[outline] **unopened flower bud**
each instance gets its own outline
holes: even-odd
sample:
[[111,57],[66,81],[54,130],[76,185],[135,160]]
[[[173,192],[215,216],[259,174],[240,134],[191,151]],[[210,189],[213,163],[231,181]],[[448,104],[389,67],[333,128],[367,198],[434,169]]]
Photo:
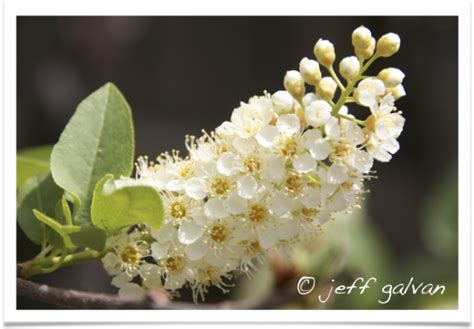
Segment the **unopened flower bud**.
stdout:
[[276,92],[271,96],[274,111],[279,115],[283,114],[287,114],[293,111],[294,99],[289,92],[281,90]]
[[354,48],[358,49],[363,50],[367,49],[371,44],[372,35],[370,30],[363,26],[360,26],[353,31],[352,36],[352,43],[354,47]]
[[388,33],[383,36],[378,40],[377,45],[377,54],[383,57],[387,57],[391,56],[397,52],[399,52],[398,51],[400,47],[400,38],[397,34],[393,33]]
[[347,80],[350,80],[356,77],[359,72],[360,68],[360,64],[358,59],[354,56],[350,56],[343,59],[339,64],[339,71],[342,76],[343,77]]
[[396,68],[388,68],[381,70],[377,77],[379,79],[383,81],[386,87],[391,88],[395,87],[403,82],[405,75],[402,71]]
[[406,95],[405,89],[404,88],[402,84],[400,84],[396,86],[391,88],[387,88],[386,92],[390,92],[395,99],[396,100],[397,100]]
[[317,89],[318,95],[325,99],[331,99],[333,98],[337,88],[337,84],[336,83],[331,77],[323,77],[317,86]]
[[309,84],[313,85],[317,85],[321,79],[322,75],[320,69],[319,64],[317,61],[308,59],[307,56],[300,61],[299,69],[305,81]]
[[314,52],[315,56],[320,64],[326,67],[327,67],[331,66],[334,62],[336,57],[334,48],[333,44],[329,41],[327,40],[319,39],[315,45],[314,48]]
[[376,41],[375,38],[372,37],[370,41],[370,43],[369,47],[365,49],[361,49],[355,48],[355,53],[358,57],[362,57],[363,59],[367,59],[371,57],[374,53],[376,45]]
[[305,93],[305,89],[304,80],[302,76],[299,72],[295,70],[290,70],[292,71],[287,71],[287,72],[284,78],[284,86],[287,91],[295,98],[297,99],[301,99],[304,95]]

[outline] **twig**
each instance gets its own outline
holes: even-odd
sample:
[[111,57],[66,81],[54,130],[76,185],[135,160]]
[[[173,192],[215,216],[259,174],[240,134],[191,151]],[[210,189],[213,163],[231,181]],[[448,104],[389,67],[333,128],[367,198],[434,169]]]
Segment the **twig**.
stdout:
[[185,302],[178,302],[170,301],[162,291],[151,291],[145,298],[125,298],[110,294],[88,292],[57,288],[17,278],[17,295],[63,308],[72,309],[175,309],[179,310],[190,309],[273,309],[281,307],[288,303],[296,300],[301,297],[297,292],[296,285],[294,282],[290,282],[280,288],[275,290],[262,300],[254,302],[248,301],[234,301],[211,304],[197,304]]

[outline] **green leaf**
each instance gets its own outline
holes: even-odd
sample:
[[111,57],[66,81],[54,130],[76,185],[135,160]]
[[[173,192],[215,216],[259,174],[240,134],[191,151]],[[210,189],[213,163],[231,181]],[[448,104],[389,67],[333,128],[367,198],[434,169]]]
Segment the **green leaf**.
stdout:
[[37,220],[42,223],[46,225],[57,233],[62,237],[65,247],[70,249],[74,248],[74,245],[71,240],[69,236],[63,229],[61,224],[59,223],[54,219],[48,216],[40,211],[36,209],[33,209],[33,213]]
[[54,182],[50,174],[46,174],[42,173],[29,178],[18,190],[17,209],[17,220],[21,228],[27,237],[33,242],[37,244],[41,244],[45,238],[45,228],[42,223],[38,222],[33,214],[33,209],[37,209],[46,214],[52,216],[55,214],[55,206],[58,200],[60,199],[63,192]]
[[113,175],[110,174],[103,177],[96,185],[92,202],[92,221],[95,226],[109,231],[137,224],[145,224],[156,230],[160,228],[163,221],[164,215],[162,200],[158,192],[153,188],[149,186],[129,186],[116,188]]
[[61,187],[72,195],[76,195],[81,201],[82,206],[74,210],[74,222],[79,225],[87,227],[90,223],[90,209],[93,191],[97,181],[107,173],[111,173],[118,176],[129,176],[133,170],[134,147],[134,135],[131,111],[125,99],[115,85],[107,83],[81,102],[60,137],[58,143],[54,146],[51,156],[51,169],[54,180]]
[[105,246],[106,236],[106,232],[101,229],[93,227],[82,227],[80,231],[71,233],[69,235],[73,243],[77,246],[86,247],[91,248],[98,251],[102,251]]
[[39,173],[46,173],[50,171],[50,157],[53,146],[51,145],[45,145],[41,146],[23,149],[17,152],[17,189],[29,178]]
[[68,225],[72,225],[72,214],[69,205],[65,196],[63,195],[61,202],[62,213],[65,221]]

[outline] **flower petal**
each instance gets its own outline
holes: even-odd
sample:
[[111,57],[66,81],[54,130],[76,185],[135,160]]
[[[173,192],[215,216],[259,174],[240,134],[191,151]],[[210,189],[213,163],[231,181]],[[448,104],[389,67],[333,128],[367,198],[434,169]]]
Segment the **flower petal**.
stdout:
[[276,128],[277,127],[279,132],[284,134],[288,136],[292,136],[300,130],[300,121],[298,117],[294,114],[286,114],[278,117],[276,124]]
[[279,131],[277,127],[270,125],[265,125],[258,133],[256,136],[258,143],[264,147],[272,147],[279,135]]
[[187,245],[192,243],[194,242],[202,236],[203,232],[203,228],[195,223],[194,221],[188,220],[183,220],[178,231],[178,240],[182,243]]
[[247,175],[249,176],[243,176],[238,179],[237,184],[237,191],[239,196],[246,199],[252,199],[256,194],[258,187],[258,185],[256,180],[253,176]]
[[204,211],[207,217],[211,219],[217,219],[227,217],[229,214],[227,210],[225,208],[223,204],[222,200],[221,200],[217,198],[212,198],[207,201],[204,207]]
[[305,153],[298,155],[293,161],[293,166],[297,172],[302,173],[307,173],[316,168],[316,163],[312,156],[307,153]]
[[190,260],[195,261],[200,259],[204,257],[207,253],[209,249],[207,244],[202,240],[200,239],[193,243],[186,246],[185,251],[186,255]]

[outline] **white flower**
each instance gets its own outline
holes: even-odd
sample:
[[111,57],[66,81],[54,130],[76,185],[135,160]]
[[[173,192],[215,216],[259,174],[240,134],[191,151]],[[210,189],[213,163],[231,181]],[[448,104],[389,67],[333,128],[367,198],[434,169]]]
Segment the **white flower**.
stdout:
[[291,112],[293,109],[294,103],[294,99],[289,92],[281,90],[276,92],[272,95],[272,102],[274,111],[278,114],[285,114]]
[[385,88],[384,84],[381,80],[374,78],[366,78],[359,83],[357,87],[356,99],[359,104],[368,107],[372,106],[377,103],[377,97],[383,95],[385,92]]
[[241,137],[246,138],[253,136],[260,130],[262,126],[270,122],[273,116],[272,103],[269,97],[264,96],[262,97],[254,97],[250,99],[248,104],[242,102],[240,107],[234,110],[231,117],[231,121],[235,126],[236,133]]
[[389,94],[384,97],[379,105],[377,104],[371,107],[371,111],[372,115],[368,117],[366,128],[370,134],[367,150],[371,156],[380,161],[385,162],[389,161],[391,159],[391,155],[397,152],[399,148],[399,142],[396,140],[402,132],[405,120],[399,113],[393,113],[397,109],[393,106],[394,98]]
[[314,127],[319,127],[325,125],[329,120],[331,116],[331,112],[332,110],[331,105],[327,102],[322,100],[318,100],[311,103],[306,109],[305,114],[305,118],[308,124]]
[[144,263],[143,258],[147,257],[150,253],[149,244],[142,240],[141,241],[142,233],[135,229],[132,233],[128,234],[124,231],[121,232],[108,238],[106,244],[108,248],[113,249],[105,255],[102,259],[103,266],[110,275],[119,275],[124,273],[132,278],[139,274],[140,266]]
[[397,139],[403,130],[405,119],[398,113],[393,111],[397,111],[394,105],[394,99],[389,93],[381,100],[380,104],[376,104],[370,108],[372,115],[368,118],[367,123],[367,129],[375,134],[379,139],[383,140],[390,139]]
[[195,275],[192,269],[192,262],[186,256],[184,250],[184,246],[180,245],[176,245],[174,248],[170,248],[167,254],[162,257],[156,257],[155,259],[162,270],[165,282],[163,287],[167,289],[174,290],[181,288],[187,281],[192,281]]

